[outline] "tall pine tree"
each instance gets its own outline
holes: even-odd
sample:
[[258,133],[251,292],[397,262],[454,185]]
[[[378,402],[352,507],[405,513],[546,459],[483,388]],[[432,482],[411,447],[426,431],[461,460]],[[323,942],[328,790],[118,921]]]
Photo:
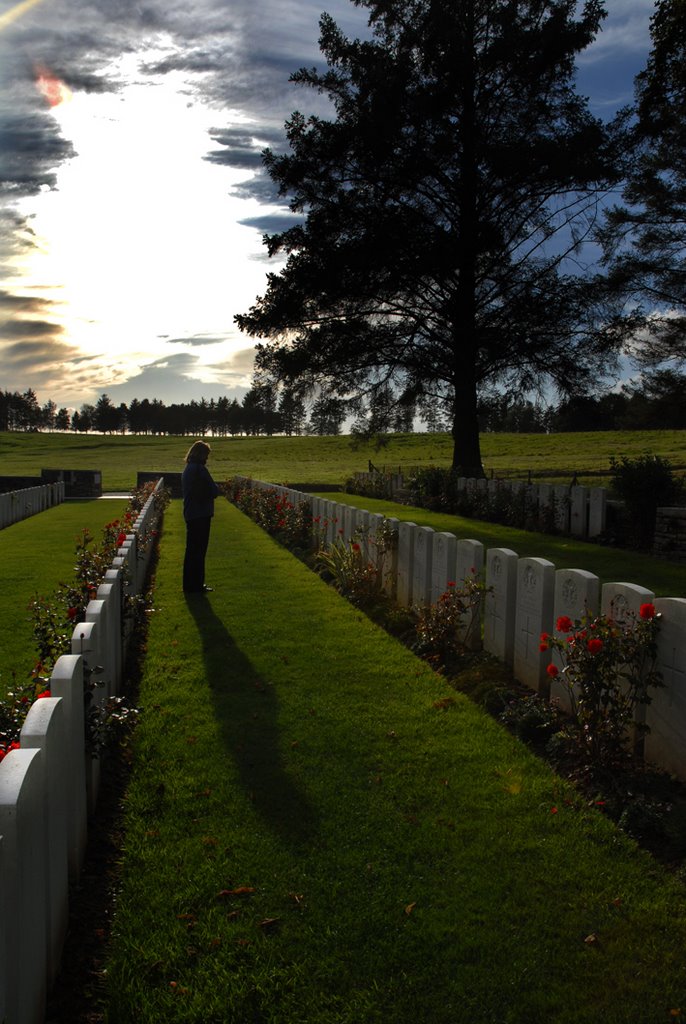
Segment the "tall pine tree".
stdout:
[[586,331],[593,312],[581,277],[569,272],[569,257],[593,228],[600,197],[616,173],[611,138],[574,89],[575,58],[594,38],[605,12],[598,0],[587,0],[578,18],[576,0],[353,0],[370,11],[370,40],[348,40],[329,16],[322,16],[320,45],[328,68],[299,70],[292,79],[329,97],[335,115],[329,119],[295,113],[286,125],[290,153],[265,153],[266,168],[303,223],[266,239],[269,254],[288,256],[283,271],[269,275],[266,292],[246,314],[235,317],[240,327],[259,340],[257,366],[277,380],[310,382],[346,399],[389,384],[401,399],[447,415],[454,438],[453,464],[469,474],[482,473],[477,414],[479,395],[494,387],[517,392],[539,386],[546,378],[564,392],[582,389],[598,377],[609,338]]

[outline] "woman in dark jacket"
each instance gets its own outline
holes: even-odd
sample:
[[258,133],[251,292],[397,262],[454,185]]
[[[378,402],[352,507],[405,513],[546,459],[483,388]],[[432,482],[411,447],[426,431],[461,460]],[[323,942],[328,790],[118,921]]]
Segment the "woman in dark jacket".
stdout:
[[207,460],[211,450],[209,445],[202,441],[196,441],[189,450],[186,456],[186,464],[182,474],[183,512],[186,525],[186,545],[183,570],[183,590],[188,593],[201,593],[213,589],[205,585],[205,560],[209,539],[211,520],[214,513],[214,500],[220,493],[219,487],[213,480],[206,466]]

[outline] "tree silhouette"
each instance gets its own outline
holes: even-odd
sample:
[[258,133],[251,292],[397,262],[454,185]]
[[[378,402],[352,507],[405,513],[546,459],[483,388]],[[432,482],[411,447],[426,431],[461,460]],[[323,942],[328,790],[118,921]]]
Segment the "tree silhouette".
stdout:
[[586,389],[609,360],[612,335],[590,332],[596,314],[582,275],[572,272],[570,257],[592,230],[600,197],[615,175],[614,135],[592,116],[574,88],[575,56],[593,40],[605,12],[596,0],[585,3],[578,18],[574,0],[354,0],[370,10],[371,40],[348,40],[329,16],[322,16],[320,44],[327,70],[301,69],[291,79],[328,97],[336,116],[331,119],[294,113],[286,125],[290,153],[265,152],[266,169],[303,222],[265,240],[269,254],[288,257],[282,272],[269,274],[267,289],[248,312],[235,317],[242,330],[259,339],[256,367],[279,381],[315,385],[342,398],[360,397],[387,385],[408,404],[415,401],[437,421],[446,416],[454,439],[453,465],[470,474],[481,474],[478,419],[478,394],[493,387],[516,392],[537,387],[547,378],[565,394]]

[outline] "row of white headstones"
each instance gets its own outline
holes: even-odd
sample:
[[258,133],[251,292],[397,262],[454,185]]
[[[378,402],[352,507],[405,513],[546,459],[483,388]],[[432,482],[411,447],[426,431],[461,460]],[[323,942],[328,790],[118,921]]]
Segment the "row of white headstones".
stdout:
[[34,486],[15,490],[0,494],[0,530],[22,520],[63,502],[65,497],[65,484],[62,480],[58,482]]
[[665,686],[653,691],[651,703],[645,709],[645,723],[649,728],[644,747],[644,758],[686,780],[686,597],[656,597],[649,589],[629,582],[601,582],[598,576],[585,569],[559,569],[545,558],[521,556],[509,548],[485,548],[479,541],[389,517],[261,481],[245,480],[245,485],[274,490],[293,504],[308,501],[313,514],[313,543],[360,542],[373,561],[381,547],[375,541],[382,528],[397,533],[397,539],[379,567],[386,591],[403,607],[424,607],[439,600],[451,581],[460,587],[470,577],[485,581],[486,593],[473,614],[478,621],[465,622],[463,636],[470,645],[484,649],[508,665],[519,682],[542,694],[553,696],[568,706],[568,690],[546,672],[552,658],[550,651],[541,651],[541,633],[553,634],[559,616],[580,620],[586,615],[603,614],[622,622],[628,615],[639,615],[641,605],[652,603],[660,616],[657,664]]
[[151,494],[87,607],[84,620],[74,625],[70,652],[58,658],[49,682],[50,695],[33,702],[21,730],[19,749],[10,750],[0,764],[0,1020],[12,1024],[43,1024],[47,994],[57,975],[67,929],[69,884],[79,878],[85,853],[88,819],[97,802],[101,763],[85,750],[84,676],[98,681],[92,698],[99,703],[120,693],[123,666],[132,635],[132,621],[126,615],[122,621],[123,597],[142,593],[152,550],[151,535],[157,524],[157,504]]

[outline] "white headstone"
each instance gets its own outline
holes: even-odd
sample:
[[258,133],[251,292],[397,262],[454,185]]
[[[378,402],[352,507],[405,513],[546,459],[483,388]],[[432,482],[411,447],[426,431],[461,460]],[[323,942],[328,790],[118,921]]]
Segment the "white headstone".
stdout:
[[604,534],[606,529],[607,501],[607,489],[600,487],[594,487],[589,489],[589,513],[588,536],[590,540]]
[[573,536],[582,537],[587,537],[587,512],[588,488],[577,485],[573,485],[570,490],[570,531]]
[[[381,582],[384,592],[390,596],[392,600],[397,600],[398,571],[399,539],[399,520],[393,516],[386,519],[380,515],[372,515],[372,535],[377,546],[375,555],[381,576]],[[382,552],[378,539],[382,528],[389,546]]]
[[44,808],[45,767],[42,751],[38,749],[10,750],[0,765],[0,834],[3,838],[3,874],[0,883],[4,891],[6,922],[11,922],[12,927],[6,929],[6,944],[3,952],[6,968],[6,1022],[37,1024],[44,1019],[47,985],[47,871],[49,856]]
[[57,975],[68,922],[68,865],[67,804],[69,797],[67,764],[68,756],[63,700],[57,696],[37,699],[29,710],[21,730],[20,739],[21,749],[40,749],[43,753],[45,770],[44,801],[42,812],[47,824],[49,857],[47,864],[48,880],[47,903],[47,958],[49,983],[53,982]]
[[447,589],[448,582],[455,582],[456,574],[457,539],[454,534],[447,532],[436,532],[433,538],[432,557],[432,570],[430,603],[435,604]]
[[514,653],[514,675],[522,683],[539,692],[547,694],[549,690],[549,677],[546,670],[550,660],[550,652],[540,652],[540,633],[551,631],[552,625],[555,566],[549,561],[539,558],[521,558],[518,565]]
[[569,487],[565,485],[554,485],[552,491],[552,499],[554,506],[554,524],[556,529],[563,534],[568,534],[570,531],[570,498]]
[[645,739],[645,757],[648,762],[654,762],[686,781],[686,598],[656,598],[653,603],[661,616],[658,635],[658,654],[656,667],[661,673],[664,686],[651,691],[652,701],[647,707],[646,720],[650,730]]
[[495,548],[487,550],[486,569],[486,584],[487,588],[484,604],[484,648],[502,661],[511,668],[514,660],[514,631],[515,627],[518,556],[516,552],[505,548]]
[[413,602],[414,550],[417,527],[415,523],[407,521],[400,521],[398,532],[397,600],[401,606],[410,607]]
[[70,878],[74,881],[78,878],[83,861],[87,835],[87,814],[84,737],[84,701],[83,662],[81,657],[76,655],[63,655],[56,661],[49,683],[52,696],[62,698],[65,715],[65,728],[67,739],[67,755],[66,768],[68,776],[67,788],[69,796],[67,809],[68,853]]
[[[553,616],[553,631],[557,632],[556,625],[560,617],[566,616],[574,622],[597,615],[600,609],[600,579],[588,571],[577,569],[560,569],[555,572],[555,590]],[[561,706],[569,712],[571,705],[569,691],[558,676],[551,681],[550,696],[558,700]],[[552,651],[551,659],[561,671],[563,665],[557,651]]]
[[465,580],[480,576],[484,568],[485,550],[481,542],[471,539],[459,539],[457,543],[456,572],[456,584],[461,587]]
[[425,606],[429,604],[431,599],[432,564],[432,558],[434,531],[430,527],[420,526],[416,530],[415,536],[412,589],[413,593],[413,604],[420,606]]
[[628,613],[639,614],[640,606],[645,603],[652,603],[654,599],[654,593],[636,584],[621,583],[607,583],[602,586],[601,599],[601,610],[603,614],[613,618],[620,623],[624,622]]
[[[479,580],[483,578],[485,551],[483,544],[475,539],[460,539],[457,543],[456,566],[456,583],[458,587],[462,588],[468,580]],[[482,634],[481,623],[483,612],[482,604],[479,600],[465,618],[464,624],[458,631],[458,639],[471,650],[480,650],[482,646]]]

